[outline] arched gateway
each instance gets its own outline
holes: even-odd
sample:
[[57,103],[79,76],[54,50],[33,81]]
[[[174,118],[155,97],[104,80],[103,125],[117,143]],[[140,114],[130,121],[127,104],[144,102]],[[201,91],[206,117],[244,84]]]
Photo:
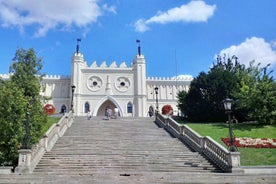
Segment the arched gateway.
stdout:
[[105,97],[99,101],[93,112],[93,116],[106,116],[106,109],[109,108],[113,110],[117,107],[119,111],[119,116],[123,117],[123,113],[121,108],[119,104],[114,98],[110,96],[107,96]]

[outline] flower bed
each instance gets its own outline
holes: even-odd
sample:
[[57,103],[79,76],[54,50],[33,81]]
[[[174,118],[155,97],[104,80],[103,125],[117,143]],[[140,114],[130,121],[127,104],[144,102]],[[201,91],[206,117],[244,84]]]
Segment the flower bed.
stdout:
[[[234,138],[234,145],[237,147],[257,148],[276,148],[276,139],[268,138],[249,138],[243,137],[245,138]],[[228,147],[230,144],[229,138],[221,138],[221,139]]]

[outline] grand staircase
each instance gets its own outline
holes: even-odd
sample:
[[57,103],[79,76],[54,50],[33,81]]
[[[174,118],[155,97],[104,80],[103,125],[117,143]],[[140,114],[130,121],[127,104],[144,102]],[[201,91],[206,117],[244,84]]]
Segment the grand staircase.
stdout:
[[153,119],[148,118],[126,119],[115,119],[107,120],[97,117],[88,120],[84,117],[77,117],[72,125],[67,131],[62,138],[59,139],[51,151],[47,152],[40,161],[32,174],[18,174],[0,175],[0,183],[231,183],[251,181],[271,181],[258,176],[251,176],[251,178],[243,174],[238,174],[223,173],[197,152],[193,152],[177,139],[173,137],[155,124]]
[[94,119],[89,121],[84,118],[78,118],[71,129],[57,142],[55,146],[50,152],[46,153],[37,166],[34,172],[39,173],[58,174],[69,173],[72,175],[76,175],[100,173],[112,173],[116,172],[120,175],[129,175],[144,172],[217,172],[218,170],[213,166],[209,162],[196,152],[192,152],[177,139],[173,138],[163,130],[159,128],[153,123],[153,119],[114,119],[110,120]]

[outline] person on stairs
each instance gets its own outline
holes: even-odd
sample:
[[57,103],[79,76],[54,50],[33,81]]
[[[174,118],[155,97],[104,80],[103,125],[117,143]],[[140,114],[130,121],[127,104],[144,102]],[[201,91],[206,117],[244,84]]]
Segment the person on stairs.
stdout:
[[92,116],[91,111],[89,109],[87,112],[87,119],[90,120]]

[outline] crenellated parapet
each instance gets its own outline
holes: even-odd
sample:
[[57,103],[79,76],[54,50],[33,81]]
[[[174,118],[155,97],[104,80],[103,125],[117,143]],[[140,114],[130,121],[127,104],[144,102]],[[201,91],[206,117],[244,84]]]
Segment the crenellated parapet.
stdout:
[[46,75],[42,78],[45,79],[71,79],[71,77],[67,75]]
[[[45,79],[69,79],[72,77],[68,75],[46,75],[42,78]],[[0,78],[5,79],[9,79],[12,74],[0,74]]]
[[178,75],[180,76],[168,77],[149,77],[148,76],[147,81],[172,81],[172,82],[176,81],[180,81],[191,82],[193,79],[194,78],[190,75]]
[[111,68],[109,69],[118,68],[120,69],[125,68],[130,68],[132,67],[128,67],[125,61],[124,61],[120,64],[119,65],[115,62],[117,61],[114,61],[108,66],[106,62],[107,61],[103,61],[99,66],[95,60],[88,68],[94,69],[98,68],[96,69],[106,69]]

